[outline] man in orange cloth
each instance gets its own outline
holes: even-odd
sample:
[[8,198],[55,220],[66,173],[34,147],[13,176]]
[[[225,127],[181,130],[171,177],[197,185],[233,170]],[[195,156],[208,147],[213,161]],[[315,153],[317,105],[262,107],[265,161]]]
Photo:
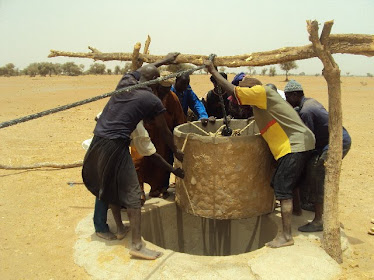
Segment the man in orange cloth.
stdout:
[[[170,173],[173,171],[166,170],[158,165],[149,157],[143,157],[138,153],[134,147],[131,147],[131,153],[138,176],[139,182],[142,188],[144,183],[148,183],[151,187],[151,190],[149,194],[150,197],[158,197],[162,196],[167,199],[168,195],[167,191],[169,184]],[[160,99],[167,111],[164,114],[167,125],[172,133],[175,127],[186,122],[186,118],[178,98],[176,94],[170,90],[173,83],[174,83],[174,79],[170,79],[159,82],[154,92]],[[173,165],[173,153],[164,140],[152,119],[144,120],[144,125],[148,132],[152,141],[156,148],[158,154],[159,154],[171,165]],[[166,76],[172,73],[164,71],[160,76]]]

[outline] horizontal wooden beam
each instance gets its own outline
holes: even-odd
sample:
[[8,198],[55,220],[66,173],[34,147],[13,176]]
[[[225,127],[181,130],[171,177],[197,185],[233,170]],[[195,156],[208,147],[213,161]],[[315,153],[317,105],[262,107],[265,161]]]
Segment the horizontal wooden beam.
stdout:
[[[270,51],[230,56],[217,56],[214,61],[216,66],[236,67],[245,66],[262,66],[276,64],[291,61],[302,60],[317,57],[311,44],[303,46],[295,47],[286,47]],[[368,56],[369,57],[374,56],[374,35],[356,34],[337,34],[329,36],[329,48],[331,53],[351,54]],[[133,57],[133,53],[103,53],[94,48],[90,47],[91,52],[86,53],[51,50],[48,58],[62,56],[66,57],[87,58],[97,61],[132,61]],[[190,63],[196,65],[202,65],[204,60],[208,59],[208,55],[181,54],[177,58],[176,63]],[[164,57],[164,55],[159,55],[143,54],[139,53],[139,60],[148,63],[152,63]]]

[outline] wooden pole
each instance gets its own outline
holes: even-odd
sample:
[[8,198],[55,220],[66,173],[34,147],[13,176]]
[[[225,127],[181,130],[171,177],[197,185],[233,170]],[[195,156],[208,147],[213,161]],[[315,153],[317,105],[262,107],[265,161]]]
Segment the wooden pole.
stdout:
[[[216,66],[236,67],[245,66],[262,66],[282,63],[284,62],[300,60],[312,58],[317,56],[312,45],[307,45],[298,47],[286,47],[270,51],[231,56],[226,56],[216,57],[214,61]],[[337,35],[330,35],[327,45],[331,54],[338,53],[352,54],[370,56],[374,56],[374,35],[350,34],[339,34]],[[48,57],[56,57],[61,56],[83,58],[90,58],[94,60],[109,61],[133,61],[133,57],[134,53],[104,53],[90,47],[91,52],[85,53],[51,50]],[[196,65],[203,65],[203,61],[209,58],[207,55],[181,54],[177,57],[176,63],[190,63]],[[164,55],[139,54],[138,59],[147,63],[152,63],[163,58]]]
[[131,61],[132,61],[132,70],[134,71],[138,69],[139,67],[139,59],[141,44],[140,42],[137,42],[134,47],[134,48]]
[[151,38],[148,34],[147,39],[145,43],[143,54],[148,55],[149,53],[149,47],[151,42]]
[[329,47],[329,37],[333,23],[333,21],[326,22],[322,31],[320,39],[318,39],[318,21],[307,21],[307,28],[310,35],[310,40],[317,55],[323,63],[324,67],[322,72],[328,86],[329,120],[329,148],[327,160],[325,164],[326,169],[325,182],[324,203],[323,226],[324,224],[322,245],[326,252],[335,260],[339,263],[343,263],[340,236],[339,208],[338,198],[339,200],[339,184],[342,160],[342,116],[341,91],[340,70],[332,56]]

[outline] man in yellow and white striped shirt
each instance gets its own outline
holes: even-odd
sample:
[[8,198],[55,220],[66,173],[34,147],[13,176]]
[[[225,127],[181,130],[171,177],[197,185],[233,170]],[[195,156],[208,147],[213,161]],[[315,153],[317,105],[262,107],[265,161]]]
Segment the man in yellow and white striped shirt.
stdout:
[[315,140],[314,135],[306,126],[300,118],[296,111],[275,91],[271,87],[263,86],[259,80],[253,78],[245,77],[239,84],[239,86],[234,86],[222,77],[215,68],[212,62],[208,61],[205,63],[208,70],[225,91],[234,96],[240,105],[249,105],[253,106],[254,117],[262,136],[267,143],[277,163],[277,167],[272,179],[271,185],[274,189],[276,199],[280,200],[282,218],[283,230],[275,239],[265,244],[269,247],[276,248],[295,244],[294,243],[291,230],[291,221],[293,206],[293,190],[296,186],[311,152],[315,146]]

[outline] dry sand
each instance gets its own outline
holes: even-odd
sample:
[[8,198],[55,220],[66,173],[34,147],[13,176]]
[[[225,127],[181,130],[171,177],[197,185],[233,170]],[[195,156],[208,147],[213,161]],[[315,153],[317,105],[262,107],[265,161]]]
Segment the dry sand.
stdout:
[[[77,238],[75,231],[77,223],[93,211],[94,198],[80,183],[69,187],[68,182],[82,182],[79,168],[59,170],[44,169],[25,171],[0,170],[0,219],[2,227],[0,234],[1,243],[0,252],[0,279],[90,279],[89,275],[80,267],[75,264],[73,258],[73,247]],[[340,219],[344,227],[353,251],[351,255],[345,257],[342,267],[344,272],[340,279],[374,279],[374,236],[367,234],[368,229],[373,226],[370,221],[374,216],[374,204],[373,167],[374,153],[371,142],[374,135],[374,111],[374,79],[365,77],[342,77],[343,123],[351,135],[353,142],[351,150],[343,162],[341,177],[339,200],[340,206]],[[47,162],[69,164],[83,159],[84,151],[81,147],[81,142],[90,137],[95,124],[94,117],[104,107],[106,99],[0,130],[0,164],[15,166]],[[109,76],[53,77],[12,77],[8,78],[0,77],[0,122],[5,121],[112,91],[121,77]],[[323,77],[295,77],[303,86],[306,95],[317,99],[327,107],[327,86]],[[192,76],[191,84],[197,95],[202,96],[212,87],[207,75]],[[260,77],[263,83],[274,83],[281,89],[285,87],[284,77]]]

